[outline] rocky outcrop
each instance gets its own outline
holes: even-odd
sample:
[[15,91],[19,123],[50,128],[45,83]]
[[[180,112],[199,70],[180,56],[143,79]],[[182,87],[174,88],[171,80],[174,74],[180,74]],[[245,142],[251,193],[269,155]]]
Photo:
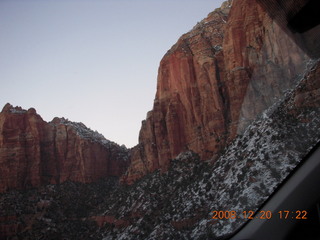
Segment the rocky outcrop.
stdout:
[[271,19],[264,9],[254,0],[233,1],[229,0],[196,25],[191,31],[181,37],[178,41],[167,53],[161,61],[158,74],[157,90],[152,111],[147,114],[147,118],[142,123],[139,138],[139,143],[132,151],[131,165],[123,181],[131,183],[136,179],[156,169],[166,170],[170,159],[175,158],[181,151],[191,150],[199,154],[202,159],[207,159],[218,155],[237,135],[242,133],[246,126],[252,121],[264,110],[282,97],[284,91],[294,85],[296,77],[303,69],[308,58],[296,43],[288,32],[283,31],[282,27],[278,25],[276,20]]
[[65,119],[56,118],[51,122],[47,123],[37,114],[35,109],[24,110],[19,107],[14,107],[7,103],[0,114],[0,192],[11,189],[20,188],[35,187],[42,184],[55,183],[60,183],[69,180],[83,182],[91,182],[109,176],[121,176],[125,171],[129,162],[127,149],[105,139],[102,135],[87,128],[84,124],[71,122]]

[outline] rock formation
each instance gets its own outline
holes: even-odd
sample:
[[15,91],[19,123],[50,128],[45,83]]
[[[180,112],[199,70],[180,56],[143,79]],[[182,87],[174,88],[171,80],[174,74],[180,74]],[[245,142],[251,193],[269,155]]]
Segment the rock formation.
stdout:
[[92,131],[81,123],[76,123],[63,119],[56,118],[51,122],[47,123],[37,114],[35,109],[24,110],[19,107],[14,107],[7,103],[0,114],[0,192],[16,188],[36,187],[42,184],[55,183],[60,183],[69,180],[83,182],[91,182],[109,176],[121,176],[126,169],[129,162],[127,149],[105,139],[101,134]]
[[[315,146],[319,147],[320,133],[320,60],[306,55],[315,43],[300,48],[300,41],[279,22],[283,18],[272,19],[258,3],[266,0],[235,0],[230,10],[231,1],[226,2],[180,39],[164,57],[160,64],[157,91],[153,109],[142,124],[138,146],[128,150],[105,139],[102,135],[87,128],[83,124],[57,118],[46,124],[34,109],[24,110],[7,104],[0,114],[0,191],[49,183],[63,183],[58,185],[48,185],[24,191],[9,191],[0,195],[0,238],[15,239],[225,239],[239,229],[248,219],[243,217],[214,219],[212,210],[240,212],[244,209],[258,210],[261,206],[312,150]],[[130,183],[149,172],[153,172],[131,185],[119,185],[116,178],[85,184],[107,176],[121,176],[124,182]],[[152,171],[158,169],[167,172]]]
[[153,107],[142,124],[139,136],[139,144],[130,151],[130,160],[127,162],[128,153],[122,148],[87,130],[82,124],[69,122],[64,119],[55,119],[49,123],[44,122],[34,109],[24,110],[7,105],[0,116],[0,156],[3,187],[0,191],[10,188],[21,187],[27,185],[36,186],[41,183],[57,183],[69,180],[88,182],[109,175],[121,176],[130,161],[130,167],[122,177],[122,181],[130,184],[135,180],[156,169],[167,170],[170,161],[183,151],[190,150],[198,154],[202,160],[217,159],[225,147],[253,121],[261,113],[281,98],[286,90],[294,87],[298,75],[304,70],[308,57],[298,44],[293,33],[286,31],[277,18],[273,19],[260,4],[264,0],[228,0],[199,23],[189,32],[183,35],[161,60],[158,75],[157,90]]
[[131,183],[136,179],[158,168],[166,171],[170,159],[174,158],[182,151],[191,150],[199,154],[203,161],[219,153],[237,134],[241,134],[244,129],[257,115],[277,101],[284,91],[294,84],[296,76],[304,69],[305,63],[308,58],[295,42],[289,32],[284,32],[275,20],[271,19],[264,9],[254,0],[233,1],[229,0],[196,25],[191,31],[181,37],[178,41],[165,55],[161,61],[158,74],[157,90],[152,111],[147,114],[147,118],[142,123],[139,138],[139,143],[132,151],[131,165],[123,181]]

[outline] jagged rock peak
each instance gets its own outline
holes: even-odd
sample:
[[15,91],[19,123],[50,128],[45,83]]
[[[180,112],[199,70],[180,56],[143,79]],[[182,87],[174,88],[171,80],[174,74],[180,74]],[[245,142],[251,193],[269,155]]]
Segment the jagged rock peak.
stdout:
[[10,108],[11,109],[14,107],[9,103],[5,104],[5,105],[2,110],[1,112],[10,112]]
[[1,112],[4,113],[23,113],[27,112],[27,111],[23,109],[19,106],[13,107],[14,106],[9,103],[6,103]]
[[36,114],[36,110],[34,108],[30,108],[27,110],[24,109],[20,106],[13,107],[13,105],[9,103],[6,103],[1,112],[2,113],[9,113],[20,114],[27,113],[32,114]]

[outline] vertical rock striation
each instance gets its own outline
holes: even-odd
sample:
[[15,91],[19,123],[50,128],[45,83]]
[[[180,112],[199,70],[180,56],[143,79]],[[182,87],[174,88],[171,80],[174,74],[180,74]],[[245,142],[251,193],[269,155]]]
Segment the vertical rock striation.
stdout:
[[218,156],[221,151],[237,134],[241,134],[247,125],[258,115],[282,96],[284,91],[294,85],[296,76],[304,69],[305,63],[308,58],[292,39],[289,33],[285,33],[255,0],[229,0],[196,25],[192,30],[181,37],[178,41],[165,55],[161,61],[158,74],[157,90],[152,111],[147,114],[147,118],[142,123],[139,138],[139,143],[132,151],[131,165],[123,180],[128,183],[132,183],[136,179],[158,168],[166,171],[170,159],[174,158],[182,151],[191,150],[199,154],[202,159],[207,159],[213,156]]
[[0,114],[0,192],[16,188],[36,187],[42,184],[53,183],[60,183],[69,180],[83,182],[91,182],[109,176],[121,176],[125,171],[129,162],[127,149],[105,139],[101,134],[92,131],[81,123],[76,123],[63,119],[56,118],[51,122],[47,123],[37,114],[35,109],[24,110],[19,107],[14,107],[7,103]]

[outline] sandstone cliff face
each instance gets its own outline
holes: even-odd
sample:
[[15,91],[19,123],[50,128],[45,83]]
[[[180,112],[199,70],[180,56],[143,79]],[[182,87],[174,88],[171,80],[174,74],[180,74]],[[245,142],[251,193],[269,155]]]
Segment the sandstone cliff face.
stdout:
[[242,133],[246,126],[258,115],[282,96],[284,91],[294,85],[295,77],[304,69],[305,63],[308,58],[288,34],[283,31],[278,25],[255,0],[236,0],[225,2],[222,7],[211,13],[188,33],[182,36],[161,60],[158,75],[157,91],[153,108],[147,115],[147,119],[143,121],[139,137],[139,143],[132,151],[131,164],[127,173],[123,180],[128,183],[158,168],[166,171],[170,159],[175,157],[182,151],[191,150],[199,154],[203,160],[219,155],[220,151],[238,134]]
[[36,113],[35,109],[24,110],[7,104],[0,114],[0,192],[15,188],[20,188],[35,187],[42,184],[53,183],[60,183],[69,180],[83,182],[91,182],[109,176],[121,176],[125,171],[129,162],[127,149],[107,140],[101,135],[88,129],[81,123],[74,123],[64,119],[55,118],[52,122],[47,123]]
[[191,150],[197,153],[202,160],[218,158],[222,151],[238,134],[242,134],[245,127],[267,108],[279,100],[287,89],[293,88],[298,74],[303,71],[308,58],[300,48],[289,31],[284,31],[278,19],[271,19],[269,14],[259,5],[264,0],[228,0],[222,6],[211,13],[189,32],[182,36],[178,41],[165,55],[161,61],[158,74],[157,90],[153,108],[142,123],[138,145],[130,150],[130,161],[126,161],[128,155],[118,146],[97,139],[86,132],[81,124],[72,123],[63,119],[56,119],[49,123],[44,122],[33,109],[27,111],[7,106],[1,114],[1,141],[0,160],[4,163],[1,171],[5,174],[3,188],[12,187],[21,187],[28,184],[35,186],[41,183],[56,183],[68,180],[88,182],[107,175],[121,175],[129,162],[131,166],[121,180],[128,183],[156,169],[167,170],[170,160],[183,151]]

